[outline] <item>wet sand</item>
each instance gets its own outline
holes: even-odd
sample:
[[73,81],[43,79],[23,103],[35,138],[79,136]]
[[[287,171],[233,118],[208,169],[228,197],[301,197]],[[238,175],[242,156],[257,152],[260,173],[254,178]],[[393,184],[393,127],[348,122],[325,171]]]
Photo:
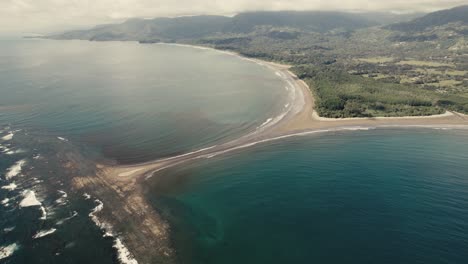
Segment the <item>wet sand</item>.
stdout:
[[[259,144],[296,136],[302,136],[315,133],[325,133],[331,131],[354,130],[374,128],[407,127],[448,128],[468,128],[468,116],[455,113],[448,113],[442,115],[426,117],[378,118],[361,118],[331,119],[319,117],[314,110],[314,99],[310,90],[306,83],[299,79],[289,70],[289,66],[247,58],[243,58],[270,68],[283,78],[288,85],[289,107],[286,107],[284,112],[266,124],[249,133],[231,141],[176,156],[133,165],[118,165],[98,164],[96,177],[75,179],[75,188],[88,190],[96,192],[105,205],[113,210],[112,216],[101,216],[108,222],[116,226],[125,226],[130,219],[134,226],[133,231],[123,233],[123,241],[140,263],[149,263],[153,259],[145,256],[152,255],[163,256],[163,263],[173,263],[175,252],[171,249],[170,236],[170,227],[152,207],[145,196],[143,189],[146,180],[167,168],[202,159],[210,158],[230,152],[237,151]],[[224,52],[236,56],[240,55],[228,52]]]

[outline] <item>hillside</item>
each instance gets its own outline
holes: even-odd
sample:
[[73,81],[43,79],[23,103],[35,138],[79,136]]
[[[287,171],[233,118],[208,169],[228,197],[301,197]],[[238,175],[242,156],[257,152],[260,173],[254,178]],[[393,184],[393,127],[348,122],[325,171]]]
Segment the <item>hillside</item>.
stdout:
[[465,5],[446,10],[439,11],[431,13],[420,18],[418,18],[409,22],[404,22],[392,25],[391,24],[388,28],[393,30],[397,30],[405,32],[413,32],[422,31],[439,26],[442,26],[451,23],[460,23],[468,25],[468,5]]
[[354,14],[337,12],[299,11],[279,11],[277,12],[249,12],[239,14],[233,17],[215,16],[194,16],[170,18],[140,19],[131,19],[120,24],[99,26],[88,30],[78,30],[52,36],[52,38],[61,39],[111,40],[150,40],[171,41],[185,39],[201,38],[210,35],[215,35],[219,33],[228,34],[250,33],[259,28],[265,27],[274,28],[287,28],[307,32],[325,32],[337,29],[347,31],[378,25],[379,23],[365,17],[361,14]]
[[231,22],[226,26],[226,32],[247,33],[254,31],[256,27],[262,26],[281,27],[293,28],[299,30],[310,32],[325,32],[336,29],[352,30],[377,25],[376,23],[364,18],[357,14],[352,14],[336,12],[300,11],[280,11],[278,12],[254,12],[242,13],[234,16]]
[[188,17],[166,18],[144,19],[131,19],[120,24],[116,24],[100,26],[87,30],[80,30],[72,31],[57,35],[51,36],[52,38],[63,39],[104,40],[131,40],[154,39],[160,38],[164,40],[173,39],[198,38],[218,32],[222,31],[226,24],[232,19],[222,16],[192,16]]

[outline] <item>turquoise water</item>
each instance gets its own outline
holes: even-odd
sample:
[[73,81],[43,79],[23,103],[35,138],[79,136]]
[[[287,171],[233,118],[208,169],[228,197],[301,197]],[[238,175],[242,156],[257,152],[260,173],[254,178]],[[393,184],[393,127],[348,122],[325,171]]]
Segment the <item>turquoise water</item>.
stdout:
[[414,130],[375,130],[369,131],[334,133],[291,139],[263,146],[185,167],[174,169],[156,177],[149,191],[157,208],[164,211],[166,217],[174,223],[173,237],[182,263],[465,263],[468,255],[468,134],[464,131]]

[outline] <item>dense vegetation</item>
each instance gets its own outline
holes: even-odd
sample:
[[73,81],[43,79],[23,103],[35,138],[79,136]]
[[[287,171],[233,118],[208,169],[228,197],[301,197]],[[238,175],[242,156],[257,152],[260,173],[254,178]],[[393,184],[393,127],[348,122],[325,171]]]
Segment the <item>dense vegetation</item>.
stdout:
[[[51,37],[64,39],[115,40],[136,40],[143,43],[164,42],[173,42],[207,46],[237,52],[245,56],[295,65],[293,70],[311,86],[317,101],[317,110],[322,116],[331,117],[397,116],[438,114],[448,109],[468,113],[468,41],[466,37],[468,33],[467,6],[457,8],[435,12],[406,22],[411,17],[391,14],[350,14],[335,12],[252,12],[239,14],[233,17],[210,16],[146,19],[133,19],[121,24],[101,26],[90,30],[75,31]],[[376,26],[386,22],[399,22],[389,26]]]
[[444,110],[438,106],[435,94],[429,91],[424,91],[415,87],[383,82],[361,76],[351,75],[344,71],[335,67],[325,66],[318,67],[314,66],[297,66],[291,69],[301,78],[305,80],[313,90],[316,96],[316,109],[321,116],[334,117],[357,117],[390,116],[429,115],[442,113]]

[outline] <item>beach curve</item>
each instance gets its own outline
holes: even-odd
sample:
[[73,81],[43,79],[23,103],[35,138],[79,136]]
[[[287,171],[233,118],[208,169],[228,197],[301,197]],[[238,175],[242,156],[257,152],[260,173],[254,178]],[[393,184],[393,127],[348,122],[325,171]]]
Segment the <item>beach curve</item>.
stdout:
[[[287,138],[327,132],[365,130],[380,128],[406,127],[411,128],[447,128],[468,129],[468,117],[462,114],[450,112],[435,116],[407,117],[353,118],[333,119],[320,117],[315,110],[315,101],[309,86],[289,70],[291,66],[244,57],[234,52],[216,50],[211,48],[177,44],[163,44],[167,45],[176,45],[190,48],[209,49],[238,57],[269,68],[286,82],[289,100],[285,106],[284,111],[268,120],[252,131],[233,140],[179,155],[142,163],[128,165],[98,164],[96,177],[89,179],[77,179],[75,187],[79,189],[85,186],[96,185],[116,194],[128,216],[138,215],[137,223],[140,234],[124,234],[123,239],[125,243],[135,256],[140,256],[149,250],[153,250],[152,245],[157,245],[158,253],[173,259],[174,251],[170,249],[169,225],[151,206],[145,197],[143,187],[147,179],[169,168],[200,159],[207,159],[230,152],[245,149],[256,145]],[[126,224],[125,216],[114,214],[115,219],[105,219],[109,222],[117,224]],[[147,245],[142,244],[141,238],[152,242]],[[106,197],[99,197],[107,204]]]

